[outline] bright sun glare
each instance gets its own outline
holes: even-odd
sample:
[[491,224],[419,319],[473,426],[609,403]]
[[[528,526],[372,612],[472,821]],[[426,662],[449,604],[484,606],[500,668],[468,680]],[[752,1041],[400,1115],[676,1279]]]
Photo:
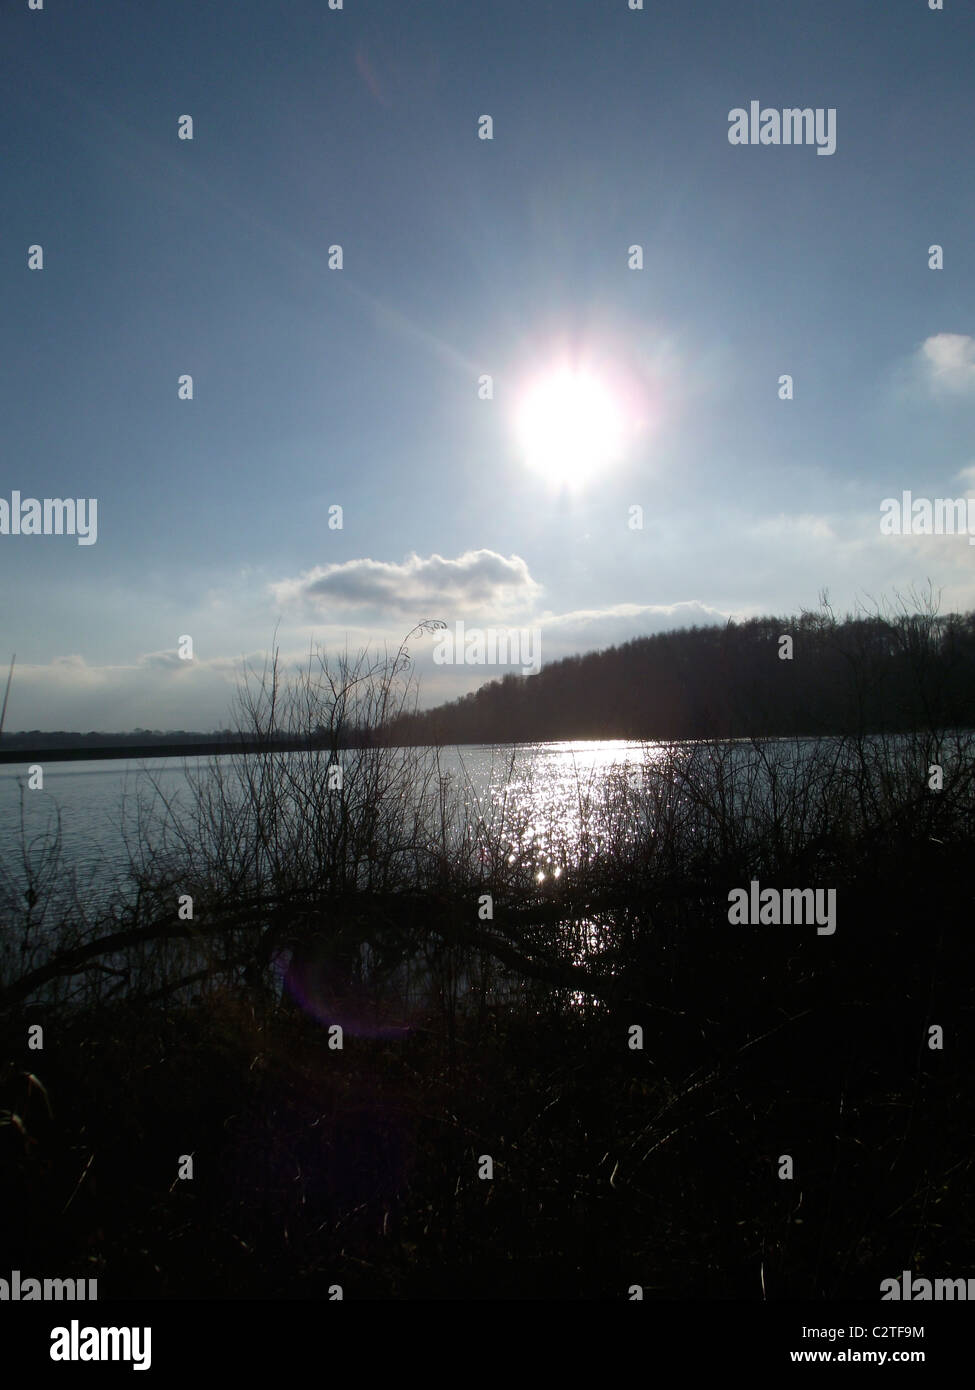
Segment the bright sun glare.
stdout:
[[623,424],[621,407],[611,392],[597,377],[586,371],[563,368],[540,379],[526,391],[518,411],[517,432],[526,463],[553,484],[570,486],[584,481],[611,462],[618,452],[622,440]]

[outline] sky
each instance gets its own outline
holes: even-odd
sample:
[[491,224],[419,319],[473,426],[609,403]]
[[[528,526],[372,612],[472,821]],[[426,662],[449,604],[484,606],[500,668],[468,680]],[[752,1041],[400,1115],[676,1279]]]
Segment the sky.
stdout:
[[[286,663],[325,649],[395,646],[421,619],[539,635],[542,663],[671,627],[817,608],[823,589],[839,614],[932,584],[944,612],[975,608],[975,552],[966,535],[882,534],[884,499],[975,497],[974,9],[960,0],[822,0],[672,3],[599,0],[288,1],[66,0],[0,0],[0,77],[4,98],[0,263],[1,532],[4,499],[97,499],[97,536],[0,533],[0,668],[17,652],[6,729],[222,729],[241,670],[277,644]],[[835,144],[731,143],[732,111],[806,109],[833,114]],[[425,706],[523,666],[435,662],[430,634],[410,642]]]

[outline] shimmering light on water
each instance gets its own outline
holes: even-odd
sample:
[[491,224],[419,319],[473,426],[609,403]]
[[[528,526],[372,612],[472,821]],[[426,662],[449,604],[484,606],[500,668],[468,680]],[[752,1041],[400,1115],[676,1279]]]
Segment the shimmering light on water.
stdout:
[[[646,760],[662,754],[662,746],[624,741],[578,741],[505,747],[473,746],[440,752],[441,769],[463,792],[468,811],[487,825],[497,825],[503,808],[502,845],[508,864],[535,863],[542,880],[559,877],[583,846],[583,827],[589,811],[596,809],[612,779],[629,777],[637,785]],[[190,806],[185,768],[194,773],[206,771],[207,761],[156,759],[139,762],[124,759],[44,765],[44,791],[26,790],[27,768],[16,764],[0,767],[0,853],[9,872],[18,872],[21,807],[26,840],[36,855],[61,822],[64,872],[74,872],[89,893],[100,897],[128,864],[127,842],[137,844],[144,831],[138,817],[138,801],[152,798],[154,784],[167,799]],[[229,757],[215,760],[226,773],[232,768]]]

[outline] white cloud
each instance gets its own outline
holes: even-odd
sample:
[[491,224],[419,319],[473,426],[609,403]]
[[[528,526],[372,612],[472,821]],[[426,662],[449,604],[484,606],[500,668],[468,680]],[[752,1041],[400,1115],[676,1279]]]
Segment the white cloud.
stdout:
[[408,614],[417,618],[488,617],[525,609],[542,590],[532,578],[526,562],[516,555],[508,558],[485,548],[449,559],[435,553],[425,558],[411,552],[402,563],[361,559],[317,567],[302,575],[273,583],[270,589],[283,608],[299,608],[320,614],[367,609],[381,614]]
[[922,379],[931,390],[937,393],[968,394],[975,393],[975,338],[968,335],[951,333],[940,333],[927,338],[918,350],[917,363]]
[[171,652],[155,652],[141,656],[131,664],[91,665],[77,653],[55,657],[47,664],[19,663],[14,671],[5,729],[10,732],[27,729],[121,732],[137,727],[205,731],[229,725],[229,712],[240,670],[240,662],[223,656],[207,660],[181,661]]
[[682,627],[726,624],[729,614],[694,600],[665,605],[617,604],[604,609],[578,610],[558,615],[547,613],[534,621],[542,633],[544,660],[550,661],[562,656],[605,648],[636,638]]

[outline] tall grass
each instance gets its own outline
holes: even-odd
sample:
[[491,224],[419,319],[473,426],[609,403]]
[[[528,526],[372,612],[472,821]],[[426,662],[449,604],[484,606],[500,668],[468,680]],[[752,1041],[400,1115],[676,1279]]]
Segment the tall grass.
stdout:
[[[57,1020],[63,1045],[41,1076],[68,1136],[48,1178],[18,1149],[14,1191],[59,1211],[84,1176],[68,1217],[50,1216],[52,1250],[107,1229],[98,1256],[155,1292],[191,1278],[211,1291],[230,1277],[237,1292],[311,1288],[338,1269],[377,1294],[518,1282],[512,1260],[563,1293],[613,1293],[635,1281],[674,1295],[876,1296],[877,1278],[921,1262],[950,1275],[973,1236],[963,1200],[971,1111],[966,1062],[972,1012],[973,735],[965,731],[660,746],[545,803],[530,749],[506,753],[488,794],[474,774],[447,772],[441,749],[390,748],[376,734],[417,696],[406,647],[382,659],[316,656],[289,674],[276,656],[242,686],[238,725],[263,748],[190,769],[175,799],[157,782],[139,805],[127,893],[94,910],[75,904],[57,875],[57,826],[0,877],[0,1040],[16,1063],[0,1108],[21,1115],[26,1021]],[[203,1250],[177,1257],[152,1232],[186,1232],[189,1219],[161,1178],[125,1177],[107,1154],[172,1144],[178,1130],[230,1176],[193,1211]],[[836,888],[838,932],[728,925],[728,892],[755,879],[764,886]],[[396,1035],[365,1029],[337,1066],[320,1023],[350,995],[405,1025]],[[283,965],[318,982],[326,1013],[302,1012],[273,988]],[[99,1200],[86,1164],[97,1150],[125,1197],[116,1216]],[[491,1152],[504,1179],[489,1192],[469,1177],[477,1154]],[[802,1183],[777,1181],[780,1154],[794,1155]],[[320,747],[277,752],[278,733],[305,736]],[[130,1226],[158,1271],[133,1265]],[[946,1027],[945,1051],[927,1048],[930,1025]],[[633,1026],[643,1029],[643,1049],[627,1046]]]

